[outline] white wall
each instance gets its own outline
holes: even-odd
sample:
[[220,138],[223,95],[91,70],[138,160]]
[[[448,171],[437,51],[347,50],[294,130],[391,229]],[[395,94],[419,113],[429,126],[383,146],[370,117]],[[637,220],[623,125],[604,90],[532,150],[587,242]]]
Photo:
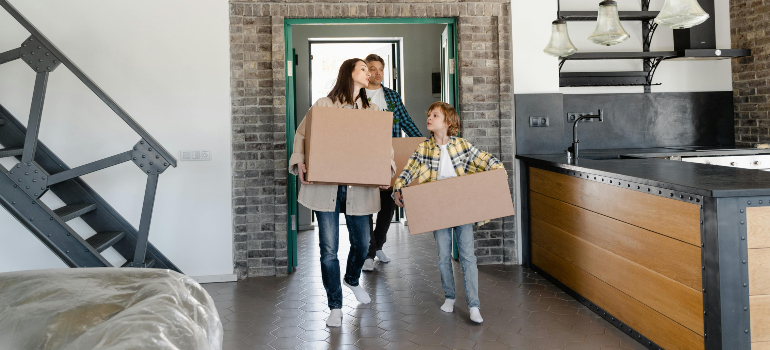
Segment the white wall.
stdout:
[[[512,41],[514,72],[514,93],[551,93],[558,92],[570,94],[589,93],[643,93],[643,87],[571,87],[559,88],[558,67],[558,59],[545,55],[542,51],[549,39],[551,22],[556,18],[556,1],[536,1],[512,0]],[[683,61],[665,61],[660,64],[652,82],[663,84],[651,87],[653,92],[732,91],[731,60],[723,60]],[[568,22],[569,35],[580,52],[625,51],[642,51],[641,21],[622,22],[625,29],[632,37],[625,42],[611,47],[598,46],[587,39],[595,27],[595,20],[585,22]],[[640,60],[567,61],[561,71],[642,71],[642,65]],[[718,48],[730,48],[729,0],[715,0],[716,42]],[[650,51],[664,51],[673,50],[673,38],[672,29],[659,26],[653,38]],[[583,0],[561,0],[561,9],[567,11],[593,11],[598,9],[598,2],[587,2]],[[639,0],[618,2],[619,10],[637,11],[642,8]],[[650,10],[657,11],[663,6],[663,0],[651,0]]]
[[[232,255],[230,131],[229,32],[228,2],[214,0],[196,1],[194,5],[182,0],[120,2],[89,0],[54,1],[46,0],[12,0],[13,5],[24,15],[168,150],[177,158],[181,149],[209,149],[213,151],[213,162],[179,162],[178,168],[169,168],[160,179],[149,240],[185,273],[192,276],[233,274]],[[128,150],[140,139],[133,131],[64,67],[60,67],[50,75],[39,138],[71,167],[77,166]],[[0,209],[0,272],[61,267],[66,266],[6,211]],[[146,177],[131,162],[86,176],[85,180],[134,226],[138,227]],[[25,124],[28,116],[35,73],[19,60],[0,66],[0,102]],[[0,10],[0,52],[17,47],[29,34],[4,11]],[[77,231],[88,237],[89,229],[79,218],[71,222]],[[56,199],[48,195],[44,202],[55,206]],[[114,262],[119,255],[114,252],[108,256]]]

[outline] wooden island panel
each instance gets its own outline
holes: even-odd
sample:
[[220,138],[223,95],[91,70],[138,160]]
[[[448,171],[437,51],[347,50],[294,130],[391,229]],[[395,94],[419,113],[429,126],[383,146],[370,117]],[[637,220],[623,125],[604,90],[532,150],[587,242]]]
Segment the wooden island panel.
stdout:
[[530,168],[530,226],[533,264],[661,346],[667,349],[704,349],[704,335],[700,223],[700,207],[694,204],[535,168]]

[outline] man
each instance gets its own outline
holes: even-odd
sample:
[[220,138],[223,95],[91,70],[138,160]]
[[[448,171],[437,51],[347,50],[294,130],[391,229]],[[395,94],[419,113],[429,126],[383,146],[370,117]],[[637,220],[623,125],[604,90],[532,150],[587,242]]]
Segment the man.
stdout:
[[[382,85],[385,62],[382,57],[375,54],[370,54],[365,59],[371,75],[366,92],[369,101],[375,103],[383,110],[393,112],[392,137],[401,137],[402,129],[409,137],[422,137],[422,134],[410,117],[399,94],[395,91]],[[382,250],[391,220],[395,211],[395,204],[389,191],[380,191],[381,209],[377,216],[376,227],[370,230],[370,244],[368,253],[362,271],[373,271],[375,255],[384,264],[391,260]],[[370,215],[370,226],[374,224]],[[397,169],[398,174],[403,169]]]

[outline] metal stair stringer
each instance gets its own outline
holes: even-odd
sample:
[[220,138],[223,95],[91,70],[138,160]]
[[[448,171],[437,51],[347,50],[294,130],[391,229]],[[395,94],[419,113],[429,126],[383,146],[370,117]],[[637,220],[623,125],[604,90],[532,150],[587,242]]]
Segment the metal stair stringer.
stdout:
[[112,265],[74,231],[46,205],[31,198],[15,184],[11,178],[7,176],[7,170],[0,165],[0,203],[30,231],[36,236],[69,267],[104,267]]
[[[86,203],[95,205],[96,209],[80,216],[87,224],[97,232],[125,232],[124,236],[118,239],[113,246],[121,255],[129,261],[133,260],[137,243],[138,231],[129,223],[96,192],[81,179],[78,177],[50,186],[50,190],[67,205],[73,205]],[[7,149],[23,148],[26,134],[26,127],[22,124],[8,111],[0,104],[0,120],[4,120],[4,124],[0,126],[0,144]],[[71,169],[40,141],[39,141],[34,161],[44,170],[51,175]],[[179,272],[182,271],[156,248],[148,242],[145,261],[153,261],[154,268],[169,269]],[[18,212],[8,209],[28,228],[33,225],[29,222],[24,223],[23,218],[18,216]],[[4,188],[0,186],[0,201],[2,201]],[[94,247],[95,255],[100,256]],[[76,235],[82,242],[86,241]],[[6,179],[9,178],[5,175],[0,175]],[[55,219],[59,220],[54,214]],[[55,249],[51,249],[56,253]]]

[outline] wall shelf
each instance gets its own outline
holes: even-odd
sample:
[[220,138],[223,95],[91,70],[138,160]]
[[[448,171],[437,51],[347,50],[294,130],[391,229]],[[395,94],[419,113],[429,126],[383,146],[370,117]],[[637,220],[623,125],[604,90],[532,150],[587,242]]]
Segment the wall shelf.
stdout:
[[648,73],[643,71],[635,71],[631,72],[564,72],[560,73],[560,86],[570,87],[587,86],[642,86],[647,84]]
[[562,58],[563,61],[572,60],[595,60],[618,59],[643,59],[668,58],[677,57],[677,51],[660,51],[658,52],[579,52],[567,57]]

